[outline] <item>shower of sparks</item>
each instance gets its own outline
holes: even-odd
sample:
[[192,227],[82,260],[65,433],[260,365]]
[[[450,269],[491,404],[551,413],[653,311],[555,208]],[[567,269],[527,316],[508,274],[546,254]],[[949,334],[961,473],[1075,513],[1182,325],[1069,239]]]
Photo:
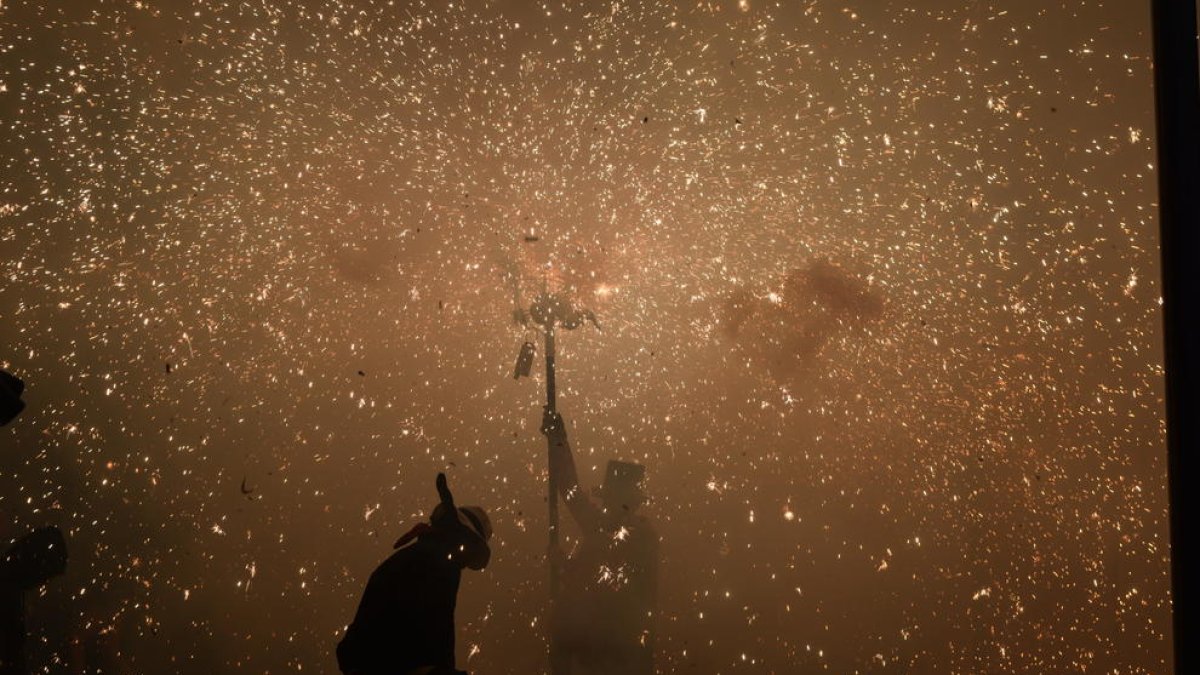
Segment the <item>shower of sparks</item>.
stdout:
[[0,533],[6,541],[41,523],[62,526],[73,553],[67,574],[30,599],[32,659],[108,671],[223,673],[333,672],[333,649],[372,568],[436,499],[432,476],[445,469],[461,502],[484,504],[497,526],[493,566],[465,577],[458,608],[460,661],[480,673],[531,673],[543,668],[545,495],[540,382],[511,379],[512,360],[527,334],[511,318],[544,284],[571,292],[604,326],[560,336],[560,399],[588,487],[613,457],[645,463],[663,557],[657,652],[661,672],[1168,672],[1170,640],[1148,10],[1128,2],[609,2],[541,3],[261,0],[0,2],[0,365],[27,379],[29,410],[0,435]]

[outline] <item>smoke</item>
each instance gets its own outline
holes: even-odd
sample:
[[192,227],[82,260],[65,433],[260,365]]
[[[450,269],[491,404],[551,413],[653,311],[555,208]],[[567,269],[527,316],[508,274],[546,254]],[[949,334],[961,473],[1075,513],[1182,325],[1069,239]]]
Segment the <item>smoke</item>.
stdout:
[[338,247],[330,253],[332,267],[339,278],[347,282],[370,285],[382,283],[393,268],[398,254],[391,250],[394,246],[376,241],[359,244],[349,244]]
[[816,259],[788,274],[777,288],[758,293],[748,289],[739,289],[724,301],[719,316],[719,325],[723,336],[745,351],[751,362],[765,368],[775,380],[789,385],[802,376],[816,373],[823,353],[831,341],[880,318],[884,309],[883,295],[866,281],[825,259]]

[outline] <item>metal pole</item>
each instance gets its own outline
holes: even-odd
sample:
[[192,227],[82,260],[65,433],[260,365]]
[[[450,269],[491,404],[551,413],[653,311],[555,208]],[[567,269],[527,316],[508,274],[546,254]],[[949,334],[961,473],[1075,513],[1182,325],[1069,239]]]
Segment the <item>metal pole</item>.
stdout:
[[1190,478],[1194,472],[1190,453],[1200,449],[1200,419],[1185,410],[1186,402],[1200,394],[1197,388],[1197,349],[1200,344],[1200,332],[1193,317],[1200,295],[1195,265],[1200,258],[1200,110],[1200,71],[1197,64],[1197,14],[1195,0],[1152,0],[1155,77],[1164,342],[1170,516],[1174,673],[1188,673],[1198,666],[1185,649],[1189,641],[1184,631],[1193,616],[1192,586],[1187,578],[1193,557],[1183,529]]
[[546,389],[547,397],[547,405],[551,411],[556,411],[556,391],[555,368],[555,335],[554,324],[547,325],[545,336],[545,351],[547,379]]
[[[557,593],[559,572],[557,555],[553,555],[559,545],[559,522],[557,488],[557,477],[552,469],[548,475],[549,544],[552,554],[550,560],[550,581],[552,598]],[[552,412],[556,412],[555,351],[555,331],[553,317],[546,326],[545,335],[546,385],[547,407]],[[548,436],[548,467],[551,452],[553,453],[553,439]]]

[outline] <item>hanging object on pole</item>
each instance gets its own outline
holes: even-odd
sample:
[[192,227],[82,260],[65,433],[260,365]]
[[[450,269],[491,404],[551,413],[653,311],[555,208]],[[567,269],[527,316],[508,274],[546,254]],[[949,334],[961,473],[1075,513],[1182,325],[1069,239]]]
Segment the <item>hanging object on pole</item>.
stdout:
[[535,353],[535,347],[532,342],[526,341],[522,346],[517,358],[513,378],[517,379],[530,376]]

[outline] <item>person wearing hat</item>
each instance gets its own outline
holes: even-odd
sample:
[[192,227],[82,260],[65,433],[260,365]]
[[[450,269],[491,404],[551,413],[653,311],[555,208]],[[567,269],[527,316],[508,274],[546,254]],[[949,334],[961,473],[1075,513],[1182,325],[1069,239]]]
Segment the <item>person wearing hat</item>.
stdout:
[[428,523],[420,522],[394,544],[396,551],[372,573],[353,620],[337,647],[336,654],[340,670],[347,675],[447,675],[463,673],[455,668],[455,636],[454,613],[462,569],[483,570],[490,560],[492,527],[486,512],[478,506],[456,507],[444,474],[439,473],[435,484],[441,500],[433,510]]
[[[541,430],[550,440],[550,469],[573,520],[580,526],[581,540],[572,555],[563,562],[560,586],[556,589],[551,620],[551,674],[586,673],[590,675],[651,675],[654,671],[654,647],[656,630],[659,547],[658,536],[649,521],[637,513],[647,499],[642,487],[646,471],[643,465],[615,460],[608,462],[603,484],[593,492],[595,502],[580,488],[574,460],[561,415],[546,408]],[[561,551],[550,551],[551,556],[562,556]]]

